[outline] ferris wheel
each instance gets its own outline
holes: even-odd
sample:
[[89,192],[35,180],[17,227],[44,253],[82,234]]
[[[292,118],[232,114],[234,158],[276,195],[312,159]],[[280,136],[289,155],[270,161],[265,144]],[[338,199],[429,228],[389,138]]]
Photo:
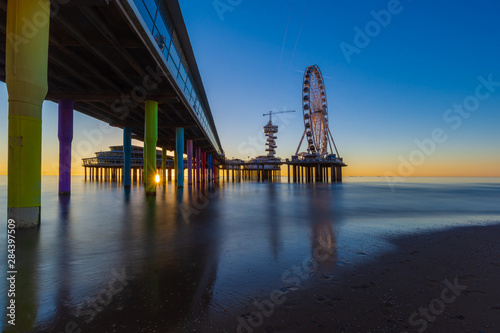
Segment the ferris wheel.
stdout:
[[303,79],[302,94],[302,101],[304,124],[305,128],[304,133],[297,149],[296,155],[297,155],[305,137],[307,141],[307,155],[312,155],[320,157],[324,157],[329,154],[328,146],[330,146],[330,152],[333,153],[332,146],[332,142],[338,157],[338,152],[329,129],[328,120],[328,109],[325,86],[322,74],[317,64],[306,68]]

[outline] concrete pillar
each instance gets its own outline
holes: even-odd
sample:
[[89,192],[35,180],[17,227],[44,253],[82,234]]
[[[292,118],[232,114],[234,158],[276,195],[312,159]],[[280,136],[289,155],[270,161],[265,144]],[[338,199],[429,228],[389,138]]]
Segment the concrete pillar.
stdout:
[[61,99],[58,102],[58,128],[59,150],[59,195],[69,195],[71,191],[71,145],[73,137],[73,101]]
[[144,147],[145,151],[144,162],[144,179],[146,187],[145,188],[146,195],[151,196],[156,195],[156,183],[155,179],[156,175],[156,147],[158,135],[158,102],[149,100],[145,102],[145,124]]
[[176,128],[176,154],[177,160],[176,158],[177,170],[176,179],[178,188],[183,188],[184,182],[184,163],[183,159],[184,149],[184,128]]
[[8,209],[7,217],[14,220],[17,228],[26,228],[39,226],[40,220],[41,192],[41,142],[42,132],[41,118],[42,104],[48,90],[47,77],[47,72],[49,37],[49,17],[45,15],[45,22],[37,22],[37,36],[26,41],[27,36],[22,35],[26,28],[26,21],[36,16],[50,12],[50,0],[8,0],[7,5],[6,32],[7,39],[5,55],[5,61],[6,81],[9,101],[8,112],[8,193],[7,205]]
[[193,141],[191,140],[187,140],[187,159],[188,179],[188,185],[192,185],[193,179],[193,167],[192,169],[193,163]]
[[162,147],[162,166],[161,179],[162,183],[166,183],[166,167],[167,159],[166,148]]
[[[123,140],[124,162],[124,187],[126,188],[130,188],[131,186],[131,128],[126,126],[123,130]],[[134,178],[135,180],[135,176],[134,174]]]

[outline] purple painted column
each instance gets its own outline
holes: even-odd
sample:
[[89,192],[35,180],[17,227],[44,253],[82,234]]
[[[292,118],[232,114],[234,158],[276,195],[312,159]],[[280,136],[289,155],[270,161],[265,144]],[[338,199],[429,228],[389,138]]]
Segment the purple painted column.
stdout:
[[58,126],[59,150],[59,195],[69,195],[71,190],[71,145],[73,137],[73,101],[71,100],[60,99],[58,102]]
[[196,152],[196,175],[197,183],[200,183],[201,179],[201,148],[199,147],[197,147]]
[[188,185],[192,185],[192,175],[193,171],[192,169],[193,163],[192,158],[193,160],[193,141],[191,140],[187,140],[187,157],[188,177]]

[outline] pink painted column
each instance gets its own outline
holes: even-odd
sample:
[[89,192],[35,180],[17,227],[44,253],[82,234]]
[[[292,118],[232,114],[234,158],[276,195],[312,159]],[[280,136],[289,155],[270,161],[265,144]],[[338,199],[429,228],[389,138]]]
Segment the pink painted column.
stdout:
[[193,141],[191,140],[187,140],[187,158],[188,178],[188,185],[192,185],[193,173],[192,167],[193,165]]

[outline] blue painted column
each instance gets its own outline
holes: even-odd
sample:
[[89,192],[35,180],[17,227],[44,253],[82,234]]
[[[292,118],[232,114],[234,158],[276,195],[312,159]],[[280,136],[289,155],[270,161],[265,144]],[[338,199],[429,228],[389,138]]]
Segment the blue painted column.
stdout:
[[176,128],[176,154],[177,172],[176,176],[177,184],[178,188],[183,188],[184,182],[184,162],[183,158],[184,150],[184,128]]
[[58,128],[59,150],[59,195],[70,195],[71,189],[71,145],[73,137],[73,101],[71,100],[60,99],[58,102]]
[[212,178],[212,155],[210,154],[208,154],[208,180],[210,181]]
[[178,167],[177,160],[177,152],[175,149],[174,154],[174,170],[175,182],[177,182],[178,174],[177,169],[178,171],[177,165]]
[[166,183],[166,169],[167,157],[166,148],[162,147],[162,174],[161,179],[162,183]]
[[201,162],[202,166],[201,170],[202,168],[201,174],[202,182],[205,182],[206,180],[206,152],[202,152],[202,160]]
[[124,161],[124,187],[126,188],[130,188],[131,186],[131,128],[126,126],[123,130],[123,139]]
[[201,149],[202,148],[198,147],[196,149],[196,179],[197,183],[200,183],[201,181]]

